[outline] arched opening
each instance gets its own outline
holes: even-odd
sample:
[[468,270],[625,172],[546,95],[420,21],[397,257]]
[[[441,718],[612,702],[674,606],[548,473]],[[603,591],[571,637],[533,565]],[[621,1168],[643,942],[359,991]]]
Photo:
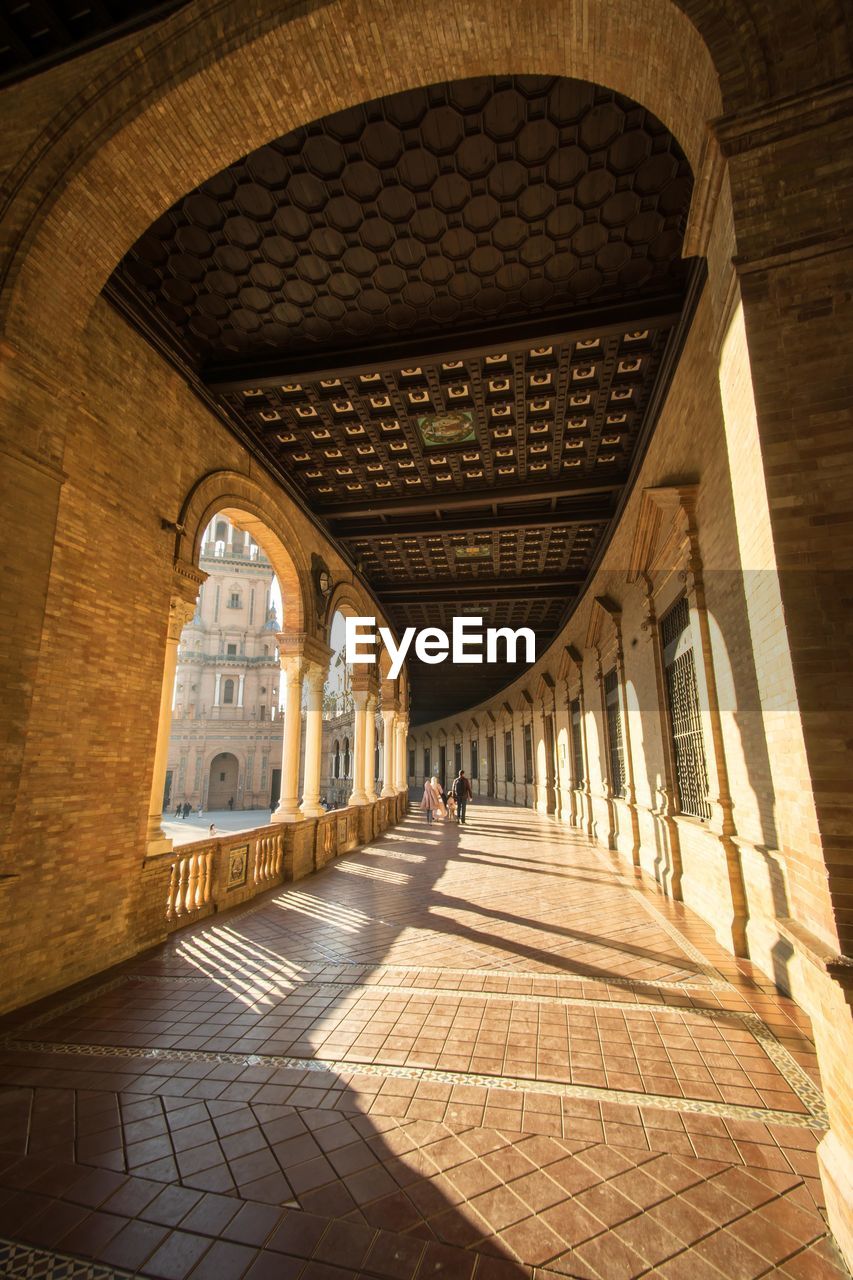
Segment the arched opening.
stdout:
[[[209,823],[221,821],[225,813],[240,813],[240,819],[228,819],[228,829],[248,829],[267,823],[281,795],[284,687],[278,640],[287,619],[299,619],[301,609],[296,572],[285,548],[265,524],[231,506],[216,513],[202,511],[197,541],[199,572],[203,577],[194,606],[185,608],[186,621],[177,636],[175,675],[169,704],[160,715],[168,720],[166,783],[164,789],[164,833],[179,844],[207,833]],[[210,762],[213,747],[217,754],[241,761],[237,776],[229,763],[224,785]],[[290,585],[283,596],[280,578],[282,569]]]
[[207,783],[207,813],[222,811],[233,811],[237,804],[240,775],[240,766],[236,756],[229,752],[220,752],[211,761]]

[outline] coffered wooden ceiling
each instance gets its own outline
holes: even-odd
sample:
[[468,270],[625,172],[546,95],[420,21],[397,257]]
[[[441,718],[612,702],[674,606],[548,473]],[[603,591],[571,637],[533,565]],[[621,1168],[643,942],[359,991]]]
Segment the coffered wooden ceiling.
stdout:
[[[379,596],[396,626],[443,625],[457,612],[478,613],[487,625],[532,626],[542,649],[564,621],[609,537],[659,410],[701,286],[701,268],[680,258],[693,175],[673,136],[644,108],[606,89],[573,80],[508,76],[451,83],[406,92],[332,115],[256,151],[187,195],[154,224],[119,265],[106,291],[279,478],[289,493],[323,521]],[[412,668],[414,719],[422,720],[473,704],[517,673],[511,668],[444,667]]]

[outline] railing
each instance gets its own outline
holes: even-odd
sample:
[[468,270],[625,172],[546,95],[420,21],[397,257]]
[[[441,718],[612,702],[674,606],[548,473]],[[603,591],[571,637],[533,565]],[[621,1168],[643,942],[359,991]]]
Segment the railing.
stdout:
[[166,920],[183,922],[186,918],[201,913],[212,901],[212,873],[215,848],[208,847],[180,853],[172,865],[167,900]]
[[265,885],[280,880],[284,854],[284,842],[281,834],[261,836],[257,841],[254,860],[253,881],[255,885]]
[[162,919],[164,898],[166,933],[243,902],[279,884],[300,879],[378,835],[404,817],[409,801],[407,792],[366,805],[334,810],[318,818],[285,824],[274,824],[185,846],[169,854],[156,856],[144,864],[152,918]]

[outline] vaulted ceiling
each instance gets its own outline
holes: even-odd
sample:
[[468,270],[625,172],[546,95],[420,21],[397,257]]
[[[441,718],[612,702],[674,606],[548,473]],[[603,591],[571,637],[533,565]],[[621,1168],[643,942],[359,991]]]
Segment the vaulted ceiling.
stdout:
[[[339,541],[398,626],[448,625],[453,613],[482,616],[486,625],[531,626],[542,649],[563,623],[607,542],[659,411],[702,282],[699,267],[680,257],[693,176],[673,136],[643,107],[609,90],[571,79],[509,76],[442,84],[402,93],[331,115],[259,149],[189,193],[152,226],[116,269],[107,294],[182,371],[193,387]],[[421,721],[474,704],[518,673],[513,667],[416,667],[412,667],[413,717]]]

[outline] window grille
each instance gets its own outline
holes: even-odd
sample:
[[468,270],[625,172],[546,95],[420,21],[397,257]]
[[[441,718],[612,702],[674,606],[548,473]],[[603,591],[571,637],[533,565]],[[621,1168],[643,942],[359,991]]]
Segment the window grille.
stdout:
[[531,725],[524,725],[523,733],[524,749],[525,775],[525,782],[529,784],[534,781],[533,745],[532,736],[532,729]]
[[707,769],[701,721],[687,597],[682,597],[661,621],[661,639],[663,648],[667,695],[674,754],[679,809],[683,813],[707,820],[711,815],[708,794]]
[[622,797],[625,792],[625,777],[624,756],[617,670],[614,666],[604,677],[604,686],[611,788],[613,796]]
[[472,780],[477,780],[479,776],[479,747],[478,740],[472,740],[470,746],[470,775]]
[[580,702],[578,698],[571,702],[571,731],[573,766],[573,788],[580,788],[583,784],[585,773],[584,767],[581,722],[581,711]]
[[513,739],[511,731],[505,731],[504,737],[505,755],[505,774],[507,783],[514,781],[514,762]]

